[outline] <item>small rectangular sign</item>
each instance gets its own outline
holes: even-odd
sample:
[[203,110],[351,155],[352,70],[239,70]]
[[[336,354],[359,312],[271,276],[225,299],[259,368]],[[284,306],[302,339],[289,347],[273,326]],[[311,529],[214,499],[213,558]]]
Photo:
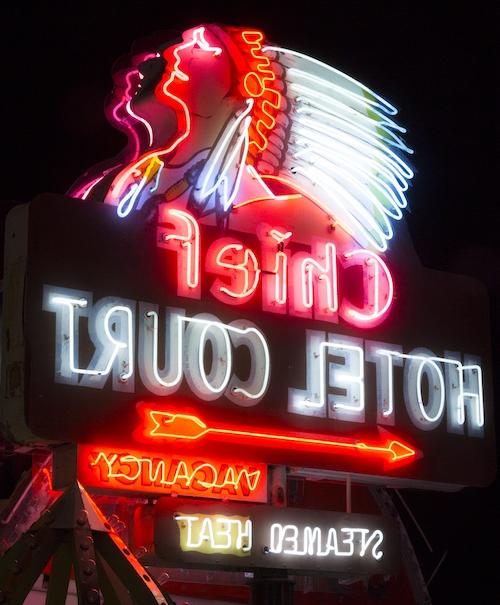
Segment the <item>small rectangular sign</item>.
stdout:
[[161,498],[155,508],[155,547],[157,557],[168,566],[205,568],[212,566],[243,569],[262,568],[282,568],[299,573],[312,572],[370,574],[389,573],[395,570],[399,557],[399,534],[392,521],[382,516],[240,504],[236,503],[221,503]]
[[196,457],[155,452],[148,452],[119,448],[78,445],[78,478],[84,486],[106,490],[132,492],[144,494],[169,494],[193,496],[207,498],[267,502],[267,465],[257,463],[248,464],[230,460],[215,460],[200,456]]

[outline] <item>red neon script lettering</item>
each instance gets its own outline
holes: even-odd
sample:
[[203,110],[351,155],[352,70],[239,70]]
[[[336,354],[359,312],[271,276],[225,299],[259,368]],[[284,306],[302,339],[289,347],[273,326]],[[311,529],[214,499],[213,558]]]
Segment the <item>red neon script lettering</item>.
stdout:
[[285,249],[288,242],[292,236],[292,232],[284,229],[271,228],[265,224],[259,231],[259,238],[261,242],[261,250],[263,270],[262,279],[262,306],[264,310],[283,314],[287,312],[288,288],[288,268],[290,252]]
[[344,268],[359,266],[363,269],[363,281],[364,303],[362,308],[355,307],[345,296],[339,312],[343,320],[360,327],[371,327],[377,325],[385,318],[393,300],[394,290],[393,281],[388,268],[380,256],[368,250],[360,249],[343,254],[342,264]]
[[94,449],[89,446],[80,446],[79,459],[79,479],[86,485],[104,488],[147,493],[175,493],[216,498],[221,496],[236,499],[260,500],[263,492],[265,497],[266,466],[259,464],[248,465],[236,463],[208,461],[200,459],[181,457],[171,457],[163,455],[107,448]]
[[275,88],[276,76],[271,65],[270,59],[262,53],[262,42],[264,38],[262,32],[255,30],[242,31],[242,42],[241,49],[250,55],[252,70],[247,73],[243,79],[242,92],[244,96],[255,99],[252,122],[249,130],[250,138],[250,147],[255,146],[260,153],[268,147],[268,137],[275,125],[277,115],[282,103],[281,95]]
[[212,244],[208,250],[206,263],[207,271],[224,277],[229,283],[219,278],[215,279],[210,291],[220,301],[229,304],[242,304],[251,298],[259,282],[260,273],[259,264],[255,254],[251,249],[236,241],[226,238],[221,238]]
[[313,255],[312,257],[303,252],[296,253],[292,258],[292,285],[291,314],[304,317],[312,317],[314,308],[314,319],[337,322],[338,298],[338,288],[336,254],[336,249],[334,243],[321,240],[316,240],[313,244],[312,249]]
[[[310,252],[302,251],[291,253],[293,234],[282,227],[260,224],[256,230],[260,241],[261,263],[253,249],[238,240],[230,237],[219,238],[212,242],[206,254],[206,272],[217,275],[210,287],[210,292],[217,300],[230,305],[244,304],[254,297],[262,277],[262,310],[337,323],[339,316],[349,324],[368,329],[379,324],[386,318],[394,299],[394,284],[389,268],[379,255],[366,249],[355,249],[341,254],[331,240],[318,238],[312,241]],[[200,300],[202,291],[200,226],[192,214],[169,204],[161,204],[159,210],[158,245],[177,254],[177,295]],[[351,268],[361,269],[362,278],[344,279]],[[361,304],[355,305],[357,290]],[[339,280],[343,287],[339,292]]]
[[159,226],[158,230],[159,246],[177,252],[177,295],[191,298],[199,298],[201,293],[200,272],[200,230],[197,222],[191,214],[183,210],[169,207],[160,206]]

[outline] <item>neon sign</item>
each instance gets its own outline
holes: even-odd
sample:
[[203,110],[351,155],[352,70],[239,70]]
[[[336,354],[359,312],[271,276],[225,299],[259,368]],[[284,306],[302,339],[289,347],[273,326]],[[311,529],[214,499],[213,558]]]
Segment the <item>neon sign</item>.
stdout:
[[323,557],[327,556],[352,557],[356,555],[360,557],[368,556],[378,560],[382,558],[384,554],[380,547],[384,540],[384,535],[380,528],[372,531],[363,527],[342,527],[339,531],[332,527],[325,531],[321,528],[308,526],[299,529],[298,525],[290,524],[274,523],[270,529],[270,541],[269,552],[275,554],[281,554],[299,556],[312,556]]
[[[393,234],[391,220],[400,220],[407,203],[405,195],[414,173],[401,156],[412,152],[399,135],[406,131],[393,120],[398,111],[381,97],[349,76],[304,54],[267,44],[262,31],[205,25],[185,31],[182,42],[140,58],[158,74],[154,84],[137,77],[137,66],[130,68],[129,86],[117,90],[109,112],[113,125],[127,132],[130,142],[127,155],[130,160],[107,187],[106,202],[117,207],[118,216],[125,218],[148,203],[153,196],[164,195],[169,200],[185,198],[198,209],[215,211],[219,218],[227,217],[249,189],[254,191],[246,199],[270,196],[269,186],[262,181],[269,177],[292,183],[294,190],[314,199],[320,198],[322,206],[362,246],[384,252]],[[107,171],[102,166],[90,172],[71,190],[74,196],[91,199]],[[210,123],[220,132],[209,151],[197,133]],[[165,136],[159,120],[171,120],[175,135]],[[201,79],[208,73],[215,86],[209,86]],[[177,170],[181,159],[189,161],[184,171]],[[127,111],[125,119],[118,113],[124,105]],[[252,168],[254,178],[250,179],[246,167]]]
[[114,490],[147,494],[171,494],[193,496],[208,498],[265,502],[267,498],[267,467],[262,464],[248,464],[191,457],[182,455],[178,456],[157,452],[130,450],[106,447],[97,447],[85,445],[78,448],[78,472],[79,480],[88,486],[103,490]]
[[178,513],[173,516],[179,527],[180,537],[180,545],[183,551],[192,551],[210,554],[234,554],[238,556],[248,556],[252,548],[252,521],[247,517],[212,515],[190,515]]
[[229,503],[225,505],[219,503],[196,501],[182,505],[164,499],[158,502],[155,509],[155,535],[156,555],[166,562],[173,561],[195,567],[204,567],[216,564],[243,569],[258,567],[286,568],[300,573],[314,570],[339,572],[355,570],[359,573],[381,573],[394,570],[397,564],[399,538],[392,523],[384,518],[367,515],[287,508],[277,509],[269,506]]
[[[135,392],[135,376],[133,360],[137,357],[141,382],[151,393],[167,396],[177,392],[185,379],[192,393],[206,402],[224,398],[241,407],[255,406],[266,397],[272,372],[271,355],[267,338],[257,325],[245,320],[238,320],[225,324],[216,317],[205,313],[188,318],[183,309],[166,310],[166,334],[163,346],[159,342],[159,310],[156,305],[109,297],[91,303],[92,295],[87,292],[71,292],[46,286],[44,309],[56,314],[56,364],[54,378],[58,382],[84,387],[102,389],[111,375],[113,391]],[[449,432],[464,432],[466,425],[469,435],[480,436],[484,433],[484,402],[482,369],[478,359],[471,355],[440,357],[428,349],[418,348],[403,354],[400,346],[307,329],[305,346],[306,358],[306,388],[288,388],[288,411],[295,414],[364,424],[366,413],[365,378],[368,363],[376,366],[377,411],[379,424],[393,425],[395,420],[395,370],[403,365],[403,388],[397,399],[403,399],[410,419],[419,430],[428,431],[438,427],[447,413]],[[89,318],[89,335],[93,338],[96,349],[88,368],[76,367],[76,344],[81,334],[76,327],[80,317]],[[235,369],[244,350],[251,361],[247,380],[240,379]],[[159,350],[164,351],[165,369],[160,372],[158,362]],[[210,366],[207,370],[205,356],[208,345],[212,353]],[[133,319],[137,316],[139,320],[137,343]],[[328,394],[332,388],[342,389],[344,393]],[[428,397],[424,402],[424,383]],[[339,361],[328,361],[331,355]],[[388,460],[393,456],[388,448]]]
[[[269,530],[269,545],[266,552],[275,555],[285,555],[319,557],[371,557],[378,561],[384,556],[381,545],[384,541],[383,531],[379,529],[372,530],[362,527],[323,528],[318,526],[308,526],[299,527],[294,524],[273,523]],[[250,556],[252,548],[252,521],[248,517],[175,513],[174,518],[179,527],[181,549],[186,552],[197,552],[209,554],[233,554],[237,556]]]
[[147,405],[143,413],[145,417],[145,427],[144,436],[152,440],[187,440],[194,441],[201,440],[207,436],[216,436],[228,441],[232,441],[236,443],[255,442],[263,442],[280,447],[287,445],[296,449],[316,450],[324,455],[334,454],[336,450],[343,454],[365,455],[375,457],[379,456],[389,463],[414,458],[417,452],[406,444],[394,439],[378,444],[326,436],[322,439],[318,437],[306,437],[302,434],[286,434],[269,431],[253,431],[235,427],[209,427],[197,416],[147,409]]
[[[211,281],[210,292],[220,302],[230,305],[240,305],[251,300],[257,293],[257,287],[262,279],[262,309],[272,313],[287,313],[296,316],[338,323],[339,317],[348,324],[363,327],[373,327],[385,319],[393,302],[394,290],[393,279],[386,263],[378,254],[366,249],[352,249],[339,252],[332,241],[315,238],[311,244],[311,253],[297,251],[292,255],[290,250],[295,240],[293,231],[283,231],[261,223],[257,228],[261,261],[253,249],[236,239],[224,237],[212,242],[206,254],[205,268],[207,273],[219,276]],[[194,216],[187,211],[173,208],[168,204],[162,204],[159,209],[158,245],[177,254],[177,280],[167,286],[176,288],[179,296],[200,299],[203,272],[201,260],[202,232]],[[349,269],[356,269],[361,273],[357,283],[350,285],[350,292],[339,293],[339,265],[343,270],[343,276],[349,284]],[[349,301],[349,294],[361,297],[362,305],[358,306]],[[264,271],[269,279],[264,281]]]
[[[199,457],[200,462],[225,459],[227,443],[245,442],[245,462],[291,465],[359,475],[372,482],[438,488],[488,484],[494,474],[491,369],[486,302],[475,282],[423,269],[414,254],[403,222],[412,171],[396,109],[373,91],[344,73],[300,53],[270,44],[260,30],[201,25],[185,31],[179,43],[150,46],[114,77],[115,87],[107,112],[112,124],[128,134],[129,144],[122,154],[87,171],[66,197],[48,196],[12,213],[8,225],[5,305],[10,310],[3,334],[4,420],[21,442],[41,443],[58,441],[116,445],[112,462],[105,447],[98,463],[114,482],[133,471],[116,470],[127,451],[134,468],[147,478],[149,449],[169,443],[183,460]],[[183,430],[172,435],[173,424]]]

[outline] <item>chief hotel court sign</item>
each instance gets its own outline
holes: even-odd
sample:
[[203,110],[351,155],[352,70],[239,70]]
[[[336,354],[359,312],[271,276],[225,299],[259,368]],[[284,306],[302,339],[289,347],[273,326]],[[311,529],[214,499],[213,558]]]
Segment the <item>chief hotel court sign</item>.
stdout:
[[[351,475],[375,483],[445,489],[488,484],[494,475],[494,444],[487,302],[482,287],[471,279],[424,269],[416,257],[403,220],[413,171],[394,107],[367,87],[335,69],[298,52],[269,44],[259,30],[206,25],[185,31],[181,41],[144,51],[114,73],[115,86],[108,110],[110,121],[128,135],[128,147],[118,156],[87,171],[66,196],[44,195],[12,211],[7,222],[2,370],[2,421],[15,441],[29,444],[80,443],[80,471],[85,484],[129,491],[266,501],[266,464],[281,464]],[[377,554],[376,539],[365,551]]]

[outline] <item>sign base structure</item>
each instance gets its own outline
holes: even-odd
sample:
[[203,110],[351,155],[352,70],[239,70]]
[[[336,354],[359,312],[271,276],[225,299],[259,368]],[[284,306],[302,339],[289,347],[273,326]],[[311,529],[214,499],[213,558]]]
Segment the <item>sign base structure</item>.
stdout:
[[262,603],[277,603],[285,605],[292,605],[294,601],[293,598],[293,581],[288,578],[286,571],[278,570],[271,574],[268,570],[264,570],[259,573],[254,574],[254,578],[249,582],[251,591],[249,605],[262,605]]
[[[316,603],[314,599],[327,598],[333,603],[337,597],[349,595],[355,605],[380,582],[388,603],[400,602],[430,605],[430,596],[409,536],[389,493],[383,488],[355,486],[330,483],[329,490],[314,481],[305,481],[301,489],[291,481],[283,501],[288,505],[222,501],[167,496],[139,500],[130,495],[116,496],[113,488],[94,499],[97,490],[61,473],[60,462],[54,460],[49,481],[47,457],[28,483],[22,481],[0,517],[0,603],[22,604],[32,592],[37,592],[36,581],[43,574],[47,592],[42,601],[49,605],[64,605],[73,577],[79,604],[103,603],[112,605],[155,604],[173,605],[172,595],[184,599],[221,599],[252,605],[291,605],[295,603]],[[322,493],[325,512],[304,508],[319,500]],[[351,510],[351,497],[356,503],[356,513],[343,512],[344,488],[347,511]],[[54,485],[69,486],[65,491],[54,491]],[[129,528],[125,537],[120,526]]]
[[0,564],[0,603],[8,603],[12,605],[22,605],[36,581],[52,557],[52,567],[46,601],[47,605],[65,604],[71,569],[73,568],[79,603],[97,604],[101,602],[101,593],[106,604],[127,605],[135,602],[147,605],[174,605],[174,601],[161,591],[153,579],[116,534],[80,483],[74,483],[4,555]]

